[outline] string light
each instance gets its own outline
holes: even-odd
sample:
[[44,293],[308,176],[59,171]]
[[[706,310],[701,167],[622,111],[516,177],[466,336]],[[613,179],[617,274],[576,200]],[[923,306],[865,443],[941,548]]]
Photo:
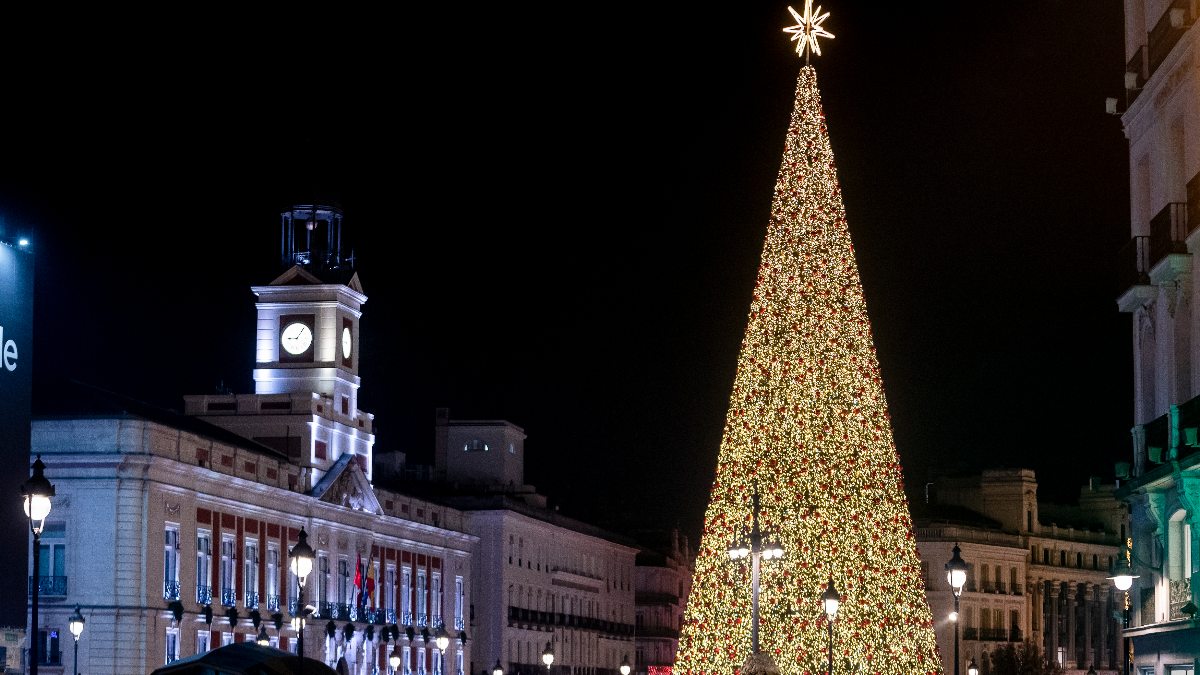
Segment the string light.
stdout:
[[785,674],[825,673],[829,631],[821,596],[832,578],[842,597],[833,632],[834,671],[902,675],[940,672],[940,662],[879,368],[814,70],[806,65],[800,72],[793,111],[724,430],[674,668],[674,673],[725,675],[745,662],[751,648],[751,566],[730,560],[727,549],[750,528],[752,493],[759,490],[762,529],[776,534],[787,556],[762,568],[760,583],[760,646]]

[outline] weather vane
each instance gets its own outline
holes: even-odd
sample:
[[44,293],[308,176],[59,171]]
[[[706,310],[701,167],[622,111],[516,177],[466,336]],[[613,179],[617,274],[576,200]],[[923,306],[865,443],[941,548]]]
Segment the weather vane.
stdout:
[[812,0],[805,0],[804,14],[799,13],[789,5],[788,9],[797,23],[793,26],[785,28],[784,32],[792,34],[791,40],[797,42],[796,51],[798,55],[804,56],[807,64],[808,60],[807,47],[813,53],[819,56],[821,52],[817,41],[818,37],[834,38],[835,36],[825,30],[820,24],[829,16],[829,12],[821,13],[821,6],[817,7],[814,13],[812,6]]

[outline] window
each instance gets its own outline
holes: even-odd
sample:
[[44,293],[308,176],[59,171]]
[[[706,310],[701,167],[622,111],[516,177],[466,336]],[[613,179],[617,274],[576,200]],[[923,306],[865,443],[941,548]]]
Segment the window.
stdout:
[[209,584],[211,577],[211,533],[201,530],[197,532],[196,556],[196,599],[199,604],[204,605],[211,603],[212,590]]
[[201,654],[206,653],[209,649],[210,632],[206,630],[197,631],[196,650],[196,654]]
[[[455,598],[454,613],[455,629],[460,631],[464,629],[465,625],[463,612],[465,600],[464,591],[464,580],[462,576],[455,576]],[[459,666],[461,670],[461,664]]]
[[177,627],[168,627],[166,630],[165,653],[165,664],[170,664],[178,659],[178,652],[179,632]]
[[345,605],[349,603],[350,593],[350,580],[349,563],[347,558],[343,556],[338,559],[337,602],[340,605]]
[[1075,564],[1076,568],[1083,568],[1083,554],[1080,552],[1076,552],[1076,562]]
[[441,573],[433,571],[431,585],[431,625],[441,625],[442,603]]
[[[407,566],[403,566],[401,572],[401,603],[400,607],[401,613],[401,623],[407,625],[412,625],[411,586],[411,569]],[[405,664],[409,663],[406,659]]]
[[1192,665],[1188,665],[1168,665],[1165,671],[1165,675],[1194,675],[1194,669]]
[[221,545],[220,575],[221,597],[222,605],[229,607],[236,606],[237,600],[235,586],[234,567],[235,553],[234,549],[235,543],[233,537],[223,537]]
[[1169,520],[1167,530],[1167,556],[1166,575],[1171,581],[1176,581],[1190,578],[1193,569],[1191,551],[1191,538],[1190,525],[1185,519],[1186,511],[1181,509],[1173,514]]
[[442,653],[437,649],[431,650],[432,662],[432,672],[436,675],[440,675],[444,672],[442,666]]
[[1043,549],[1042,554],[1043,552],[1043,564],[1048,565],[1050,564],[1050,549]]
[[179,581],[179,526],[175,524],[167,524],[165,528],[164,545],[164,600],[178,600],[180,596]]
[[417,599],[417,624],[424,627],[428,622],[427,607],[426,584],[426,575],[425,570],[418,570],[417,575],[417,585],[416,589]]
[[[384,609],[394,615],[396,607],[395,602],[395,583],[396,571],[394,565],[388,565],[386,569],[384,601],[385,606]],[[396,618],[392,615],[387,621],[394,623]]]
[[280,607],[279,598],[279,553],[278,548],[274,545],[268,545],[266,565],[266,591],[267,609],[270,611],[278,611]]
[[[463,649],[460,647],[456,649],[455,663],[456,665],[456,675],[464,675],[464,656]],[[1186,675],[1193,675],[1189,671]]]
[[243,568],[243,582],[245,607],[253,609],[257,607],[259,600],[258,595],[259,580],[258,576],[259,565],[257,540],[246,539],[244,543]]
[[222,646],[233,644],[234,640],[233,633],[231,632],[222,632],[221,638],[222,638]]
[[1059,561],[1059,565],[1063,567],[1067,566],[1066,558],[1067,554],[1066,551],[1060,551]]
[[39,592],[46,595],[66,595],[65,556],[65,522],[59,521],[46,524],[40,537],[39,552],[40,557],[38,573],[39,583]]
[[487,444],[483,441],[479,439],[473,439],[464,444],[464,452],[487,452],[489,449]]
[[317,567],[315,596],[318,606],[322,608],[321,611],[328,611],[322,607],[328,600],[328,591],[330,580],[330,567],[328,555],[323,552],[318,554],[317,561]]
[[401,662],[402,675],[409,675],[411,672],[411,652],[410,647],[406,645],[407,646],[402,647],[401,654]]
[[425,662],[426,664],[425,647],[418,647],[417,652],[417,675],[425,675],[426,671]]

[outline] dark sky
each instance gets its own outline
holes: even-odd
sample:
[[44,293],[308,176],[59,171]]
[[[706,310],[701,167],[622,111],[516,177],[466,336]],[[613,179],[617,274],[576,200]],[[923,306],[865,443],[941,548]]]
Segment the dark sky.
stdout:
[[[341,202],[354,237],[364,289],[361,406],[377,416],[377,449],[402,449],[419,461],[431,452],[435,408],[448,406],[455,419],[508,419],[527,431],[527,478],[566,512],[602,522],[625,513],[699,534],[801,61],[782,29],[792,22],[785,2],[738,2],[722,8],[644,3],[408,8],[398,16],[302,16],[256,26],[208,18],[150,34],[94,33],[62,69],[36,70],[50,44],[25,55],[31,71],[13,83],[0,150],[0,210],[7,237],[32,230],[37,250],[35,387],[44,401],[56,376],[73,376],[171,407],[222,382],[238,393],[252,391],[254,297],[249,288],[275,277],[279,210],[317,195]],[[1025,465],[1038,471],[1044,498],[1069,500],[1092,473],[1111,479],[1113,462],[1128,454],[1132,404],[1128,317],[1115,309],[1116,252],[1128,237],[1127,154],[1119,119],[1104,113],[1104,97],[1120,95],[1124,65],[1120,2],[882,3],[844,0],[824,4],[832,34],[815,63],[906,480],[914,495],[933,470]]]

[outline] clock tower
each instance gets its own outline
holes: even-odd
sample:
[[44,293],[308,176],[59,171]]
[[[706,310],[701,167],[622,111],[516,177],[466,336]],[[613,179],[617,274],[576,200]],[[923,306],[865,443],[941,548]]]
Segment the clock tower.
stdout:
[[301,468],[299,489],[310,490],[341,457],[350,453],[370,481],[372,473],[373,415],[358,410],[359,370],[359,330],[362,308],[367,299],[354,266],[353,252],[344,237],[343,212],[337,206],[317,204],[298,204],[280,213],[280,253],[283,272],[268,284],[253,287],[257,311],[255,343],[254,395],[185,396],[186,412],[287,454]]

